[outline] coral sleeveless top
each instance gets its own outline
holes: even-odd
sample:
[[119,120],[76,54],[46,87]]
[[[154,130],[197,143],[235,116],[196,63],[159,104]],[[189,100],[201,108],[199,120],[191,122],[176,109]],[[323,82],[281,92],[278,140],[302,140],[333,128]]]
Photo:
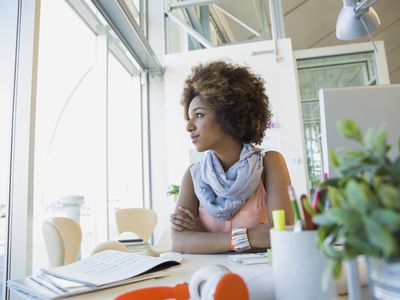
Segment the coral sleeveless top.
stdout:
[[260,224],[264,224],[268,223],[268,212],[265,200],[266,198],[266,194],[262,180],[260,183],[257,189],[235,215],[232,219],[224,221],[215,218],[207,213],[207,211],[201,207],[199,207],[199,217],[201,222],[205,228],[209,232],[230,232],[232,229],[232,227],[242,227],[251,228],[256,226]]

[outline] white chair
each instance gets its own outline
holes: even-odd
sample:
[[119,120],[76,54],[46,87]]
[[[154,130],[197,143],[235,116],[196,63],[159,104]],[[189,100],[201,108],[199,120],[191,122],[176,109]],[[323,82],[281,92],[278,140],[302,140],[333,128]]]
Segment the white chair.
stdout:
[[104,242],[96,246],[92,252],[91,255],[93,255],[99,252],[107,250],[115,250],[124,252],[128,252],[128,248],[123,244],[117,241],[106,241],[108,242]]
[[125,232],[130,232],[136,234],[147,243],[157,223],[157,214],[153,210],[144,208],[124,208],[122,209],[118,209],[115,214],[118,232],[120,235]]
[[49,220],[44,221],[43,226],[42,226],[45,244],[48,255],[49,263],[49,267],[56,267],[72,263],[78,260],[80,255],[80,247],[82,238],[82,234],[80,226],[74,219],[66,217],[54,217]]

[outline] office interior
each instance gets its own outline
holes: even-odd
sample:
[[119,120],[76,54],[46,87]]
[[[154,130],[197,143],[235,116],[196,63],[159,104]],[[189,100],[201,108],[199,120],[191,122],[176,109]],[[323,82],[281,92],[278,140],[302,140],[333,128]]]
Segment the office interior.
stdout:
[[172,184],[178,185],[187,167],[201,158],[203,154],[196,152],[186,131],[180,98],[184,80],[195,64],[220,59],[247,65],[264,78],[274,113],[272,123],[261,146],[267,150],[279,150],[285,157],[293,184],[298,193],[312,195],[323,172],[323,151],[320,138],[319,89],[326,88],[400,84],[400,0],[377,0],[373,7],[382,23],[371,35],[352,40],[339,40],[335,34],[337,17],[343,5],[343,0],[94,0],[0,0],[0,95],[0,166],[0,250],[2,269],[2,298],[6,297],[5,280],[24,277],[48,265],[42,230],[42,223],[51,216],[74,214],[82,229],[81,257],[87,257],[97,244],[118,238],[114,214],[117,209],[127,207],[151,208],[157,213],[158,221],[151,240],[155,244],[169,225],[169,216],[175,203],[166,193]]

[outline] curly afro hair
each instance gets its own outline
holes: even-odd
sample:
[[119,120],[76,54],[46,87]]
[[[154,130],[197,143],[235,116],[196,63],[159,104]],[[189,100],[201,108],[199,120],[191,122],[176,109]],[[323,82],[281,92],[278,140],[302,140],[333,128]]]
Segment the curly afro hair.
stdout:
[[264,80],[259,76],[252,73],[248,67],[241,66],[221,61],[216,61],[204,65],[201,64],[192,68],[192,72],[186,80],[184,86],[181,103],[184,107],[185,120],[189,120],[188,110],[190,104],[194,97],[199,96],[206,105],[215,112],[218,121],[224,133],[243,143],[249,143],[260,144],[264,136],[266,128],[270,127],[271,119],[272,115],[269,104],[268,97],[265,93]]

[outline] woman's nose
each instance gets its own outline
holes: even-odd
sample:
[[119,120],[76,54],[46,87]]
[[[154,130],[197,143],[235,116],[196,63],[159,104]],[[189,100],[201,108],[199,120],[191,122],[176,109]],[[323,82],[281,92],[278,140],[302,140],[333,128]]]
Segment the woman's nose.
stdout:
[[194,128],[193,124],[191,120],[190,119],[187,123],[186,127],[186,131],[190,132],[194,130]]

